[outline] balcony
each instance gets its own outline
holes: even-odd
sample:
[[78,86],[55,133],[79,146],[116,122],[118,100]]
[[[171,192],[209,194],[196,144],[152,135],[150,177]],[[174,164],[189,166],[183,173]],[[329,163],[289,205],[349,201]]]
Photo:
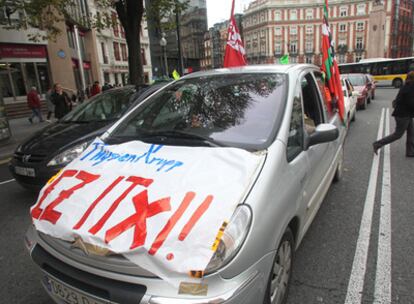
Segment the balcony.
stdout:
[[348,50],[348,46],[344,44],[341,44],[337,46],[337,51],[339,54],[343,54],[347,52]]

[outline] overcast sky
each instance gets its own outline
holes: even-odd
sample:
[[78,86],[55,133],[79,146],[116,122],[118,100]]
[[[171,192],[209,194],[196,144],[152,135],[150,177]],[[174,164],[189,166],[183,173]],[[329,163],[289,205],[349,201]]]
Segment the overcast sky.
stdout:
[[[208,25],[209,28],[215,24],[215,23],[227,20],[230,18],[232,0],[206,0],[207,9]],[[247,8],[248,4],[254,0],[235,0],[235,13],[243,13],[244,8]]]

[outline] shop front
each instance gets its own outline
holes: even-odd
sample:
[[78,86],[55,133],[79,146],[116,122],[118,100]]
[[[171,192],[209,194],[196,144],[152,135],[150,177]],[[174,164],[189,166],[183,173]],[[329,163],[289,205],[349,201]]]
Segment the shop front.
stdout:
[[25,44],[0,43],[0,67],[3,72],[0,75],[1,79],[0,81],[2,94],[5,103],[11,103],[17,101],[21,101],[25,100],[27,94],[31,87],[36,87],[40,94],[44,94],[50,85],[50,74],[47,61],[47,53],[45,45]]

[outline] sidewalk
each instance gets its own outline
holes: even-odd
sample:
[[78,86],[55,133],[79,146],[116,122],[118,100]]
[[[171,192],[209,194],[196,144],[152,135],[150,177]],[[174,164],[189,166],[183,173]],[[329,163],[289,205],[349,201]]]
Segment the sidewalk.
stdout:
[[0,162],[11,157],[17,146],[21,143],[28,137],[37,131],[50,124],[46,122],[38,123],[36,119],[36,123],[30,124],[27,117],[24,118],[21,118],[9,120],[10,127],[12,135],[10,139],[4,142],[0,142]]

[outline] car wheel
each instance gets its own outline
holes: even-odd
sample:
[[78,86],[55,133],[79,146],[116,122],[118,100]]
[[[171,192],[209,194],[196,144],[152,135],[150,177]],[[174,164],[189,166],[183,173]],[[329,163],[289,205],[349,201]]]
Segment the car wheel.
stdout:
[[395,88],[399,88],[401,87],[403,83],[401,79],[399,78],[397,78],[393,80],[392,84]]
[[342,178],[343,172],[343,168],[344,152],[344,148],[342,148],[340,152],[339,158],[337,166],[333,180],[334,184],[335,183],[339,182]]
[[278,248],[276,254],[271,271],[269,278],[268,283],[267,289],[265,295],[264,304],[282,304],[286,303],[287,299],[291,276],[292,265],[293,259],[294,243],[294,239],[292,231],[288,227],[281,240]]

